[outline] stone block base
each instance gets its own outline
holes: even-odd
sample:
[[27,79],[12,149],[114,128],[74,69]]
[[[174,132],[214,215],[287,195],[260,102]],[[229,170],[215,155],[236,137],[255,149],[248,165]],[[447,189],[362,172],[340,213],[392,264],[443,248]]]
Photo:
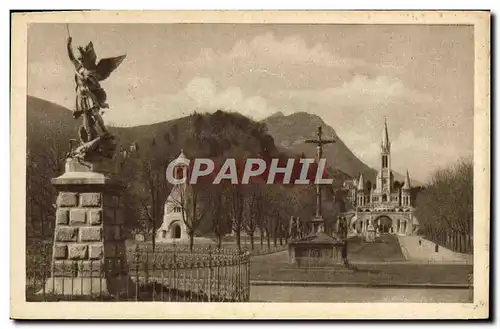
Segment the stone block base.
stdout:
[[63,277],[49,278],[45,284],[45,288],[36,293],[39,295],[52,295],[72,296],[76,297],[81,296],[107,296],[119,294],[119,295],[130,296],[135,292],[136,283],[131,280],[128,276],[123,276],[121,277],[116,277],[111,280],[104,278],[89,278],[91,277],[73,278]]
[[374,242],[376,237],[376,235],[375,231],[367,231],[365,237],[365,241],[368,242]]
[[77,278],[57,277],[55,278],[49,278],[45,284],[45,290],[41,290],[36,294],[41,294],[50,295],[50,294],[67,296],[71,295],[76,297],[80,295],[85,296],[89,296],[94,295],[98,296],[103,295],[105,296],[109,294],[107,282],[106,278]]

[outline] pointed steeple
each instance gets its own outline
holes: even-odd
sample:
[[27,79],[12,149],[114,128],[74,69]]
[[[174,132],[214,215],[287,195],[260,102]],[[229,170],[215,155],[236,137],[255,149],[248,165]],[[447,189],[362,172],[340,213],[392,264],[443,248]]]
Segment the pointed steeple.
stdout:
[[364,182],[363,173],[361,173],[358,181],[357,189],[360,190],[364,190]]
[[369,194],[369,203],[372,203],[373,201],[373,185],[370,189]]
[[404,183],[403,188],[405,190],[410,190],[411,186],[410,181],[408,170],[406,170],[406,174]]
[[384,121],[384,127],[382,132],[381,149],[385,151],[389,151],[390,149],[390,143],[387,125],[387,118],[385,118]]
[[187,159],[187,158],[184,153],[182,148],[179,155],[177,158],[178,159]]

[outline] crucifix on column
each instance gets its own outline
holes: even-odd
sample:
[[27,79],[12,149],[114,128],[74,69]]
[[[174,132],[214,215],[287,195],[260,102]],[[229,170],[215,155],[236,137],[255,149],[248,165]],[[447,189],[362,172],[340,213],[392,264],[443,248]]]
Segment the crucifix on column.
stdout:
[[[323,145],[328,144],[335,143],[335,140],[331,139],[322,139],[322,130],[321,126],[318,126],[317,133],[317,139],[307,139],[304,143],[315,144],[316,146],[316,160],[318,164],[323,154]],[[316,219],[322,219],[321,211],[322,209],[322,205],[321,190],[319,182],[316,182]]]

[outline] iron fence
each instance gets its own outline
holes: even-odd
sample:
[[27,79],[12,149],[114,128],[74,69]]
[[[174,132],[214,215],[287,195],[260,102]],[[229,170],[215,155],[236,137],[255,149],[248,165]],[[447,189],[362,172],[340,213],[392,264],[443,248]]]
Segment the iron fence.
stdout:
[[223,302],[248,302],[250,293],[250,252],[231,249],[217,249],[212,247],[191,249],[181,246],[171,246],[152,249],[138,246],[126,249],[127,257],[123,260],[87,261],[59,261],[57,269],[52,262],[52,245],[47,243],[29,247],[26,268],[26,301],[58,301],[62,300],[91,301],[150,301]]

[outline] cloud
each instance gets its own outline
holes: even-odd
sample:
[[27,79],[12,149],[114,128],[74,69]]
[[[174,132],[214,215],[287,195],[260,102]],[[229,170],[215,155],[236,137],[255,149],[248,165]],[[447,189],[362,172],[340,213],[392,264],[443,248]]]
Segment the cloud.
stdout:
[[[409,169],[410,176],[417,180],[424,182],[429,178],[433,171],[440,167],[444,167],[454,162],[460,157],[471,156],[470,152],[458,148],[451,142],[420,133],[416,133],[412,130],[405,130],[398,134],[391,134],[391,130],[389,129],[391,144],[391,161],[392,169],[402,174]],[[374,168],[377,168],[380,162],[380,135],[375,132],[365,131],[363,134],[356,131],[344,131],[339,134],[353,152],[364,162]]]
[[320,90],[305,90],[283,91],[291,97],[297,97],[309,101],[317,103],[339,104],[349,106],[358,106],[362,105],[381,106],[400,101],[415,103],[427,103],[432,102],[433,97],[429,94],[406,88],[401,80],[396,78],[385,76],[377,76],[372,78],[362,75],[355,75],[352,79],[337,87],[332,87]]
[[272,59],[279,62],[285,62],[297,64],[315,64],[323,66],[338,67],[340,66],[346,68],[364,64],[364,61],[341,58],[326,49],[322,44],[318,43],[311,47],[308,47],[304,39],[297,36],[290,36],[278,41],[272,32],[254,37],[251,41],[241,40],[234,45],[232,49],[228,53],[223,55],[229,59],[254,58],[257,63],[262,58]]
[[369,63],[362,59],[341,57],[337,54],[337,50],[320,43],[309,45],[302,37],[294,35],[283,38],[278,38],[272,33],[266,33],[247,40],[243,39],[238,41],[227,51],[223,51],[206,48],[201,49],[199,55],[193,59],[178,64],[183,70],[210,76],[215,79],[254,90],[273,90],[280,87],[301,88],[338,84],[349,78],[355,73],[361,73],[370,75],[377,75],[382,67]]
[[[171,94],[161,94],[145,97],[136,101],[140,102],[138,111],[108,111],[106,120],[114,125],[122,125],[124,122],[142,125],[173,119],[188,115],[196,110],[201,111],[214,112],[217,110],[235,111],[259,121],[260,120],[279,110],[268,104],[267,100],[262,97],[255,95],[245,95],[239,87],[231,86],[224,88],[218,88],[212,79],[205,77],[195,77],[188,83],[179,92]],[[116,104],[117,109],[127,107],[126,101],[120,104]]]
[[216,110],[220,109],[224,110],[235,111],[258,120],[264,118],[270,114],[276,112],[278,109],[268,105],[267,100],[260,96],[245,96],[240,88],[235,86],[230,86],[224,89],[219,90],[210,78],[205,78],[197,77],[190,81],[185,89],[176,96],[181,98],[185,97],[193,101],[198,107],[210,110]]

